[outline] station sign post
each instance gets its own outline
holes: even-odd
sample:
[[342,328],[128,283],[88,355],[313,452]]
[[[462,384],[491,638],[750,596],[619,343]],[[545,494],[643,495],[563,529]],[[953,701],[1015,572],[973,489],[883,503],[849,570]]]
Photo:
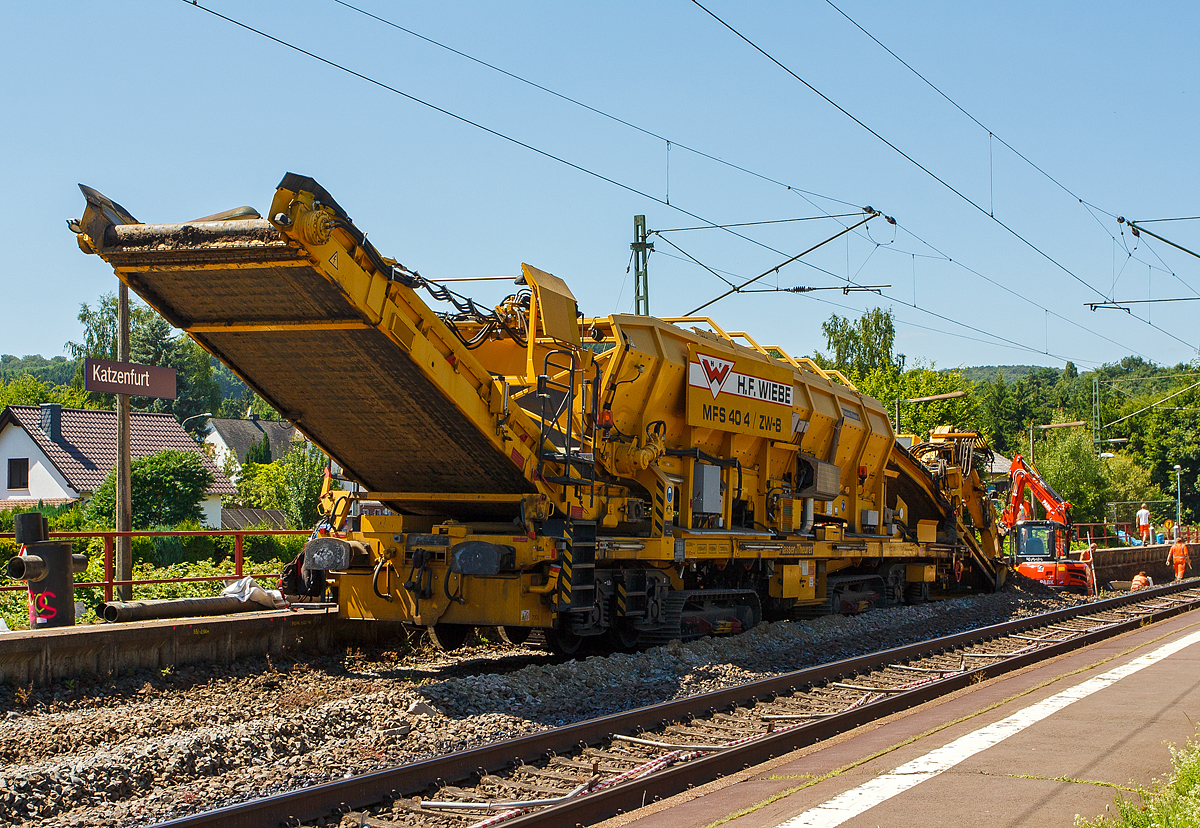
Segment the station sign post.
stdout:
[[[130,396],[137,396],[164,399],[177,399],[177,373],[175,369],[120,361],[84,359],[84,389],[91,392],[116,394],[118,411],[116,480],[115,529],[119,532],[127,532],[132,530],[130,433]],[[115,580],[132,581],[132,561],[131,538],[118,536],[115,545]],[[127,301],[120,304],[121,312],[119,354],[124,360],[128,360],[128,334]],[[132,585],[124,584],[117,587],[117,594],[124,600],[131,600]],[[122,283],[122,300],[128,288]]]

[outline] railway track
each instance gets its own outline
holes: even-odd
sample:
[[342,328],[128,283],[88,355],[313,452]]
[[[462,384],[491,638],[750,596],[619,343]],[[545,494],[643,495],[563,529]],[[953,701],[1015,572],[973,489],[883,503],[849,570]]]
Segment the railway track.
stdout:
[[727,689],[595,719],[513,740],[339,781],[246,802],[161,823],[176,828],[335,824],[351,813],[355,825],[480,828],[501,823],[512,828],[589,824],[734,772],[988,678],[1200,606],[1200,585],[1192,580],[802,670]]

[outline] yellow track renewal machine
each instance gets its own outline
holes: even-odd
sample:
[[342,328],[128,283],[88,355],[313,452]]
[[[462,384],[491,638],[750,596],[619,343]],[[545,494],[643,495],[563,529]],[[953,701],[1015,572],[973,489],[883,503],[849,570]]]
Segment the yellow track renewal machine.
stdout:
[[[606,646],[628,648],[748,628],[760,620],[856,611],[878,603],[925,600],[935,583],[994,589],[1003,575],[993,509],[975,468],[985,448],[976,435],[944,429],[911,451],[897,445],[885,409],[840,374],[702,318],[584,317],[564,280],[526,264],[511,296],[487,309],[379,253],[326,190],[309,177],[286,175],[265,219],[248,207],[180,224],[141,224],[118,205],[87,187],[85,215],[71,224],[84,251],[102,256],[131,289],[230,368],[337,463],[362,491],[327,497],[327,512],[305,549],[305,570],[326,573],[344,617],[397,620],[430,628],[440,645],[454,648],[475,626],[498,626],[516,642],[536,631],[563,653],[603,635]],[[360,514],[355,499],[380,500],[393,514]]]

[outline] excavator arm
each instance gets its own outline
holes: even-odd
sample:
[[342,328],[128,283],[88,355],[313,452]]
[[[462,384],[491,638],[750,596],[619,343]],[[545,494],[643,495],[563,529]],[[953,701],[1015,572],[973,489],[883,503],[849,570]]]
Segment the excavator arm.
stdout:
[[1008,503],[1003,511],[1002,521],[1010,530],[1018,520],[1021,505],[1027,488],[1036,497],[1046,511],[1048,520],[1055,521],[1068,527],[1072,525],[1070,503],[1066,501],[1049,485],[1032,464],[1024,460],[1020,454],[1013,459],[1010,469],[1010,477],[1011,485]]

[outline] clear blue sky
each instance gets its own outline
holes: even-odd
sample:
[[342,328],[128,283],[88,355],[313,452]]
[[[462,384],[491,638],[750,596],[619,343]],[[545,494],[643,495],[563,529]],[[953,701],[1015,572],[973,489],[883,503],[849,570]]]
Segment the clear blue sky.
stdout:
[[[1138,219],[1200,215],[1195,45],[1200,11],[1194,3],[895,3],[838,0],[838,6],[994,132],[1098,210],[1091,211],[1000,145],[822,0],[746,4],[714,0],[707,6],[806,80],[1099,291],[1094,292],[942,186],[747,45],[691,2],[391,3],[359,0],[380,16],[664,136],[825,198],[808,197],[673,147],[669,154],[669,202],[713,222],[747,222],[849,212],[838,200],[875,207],[899,220],[826,246],[799,263],[763,285],[891,284],[885,295],[812,294],[761,293],[729,297],[707,311],[724,326],[803,354],[824,346],[819,324],[833,312],[856,314],[877,304],[896,310],[899,351],[944,366],[1008,363],[1091,366],[1137,353],[1165,365],[1191,360],[1200,341],[1199,302],[1135,307],[1133,315],[1084,308],[1096,299],[1197,296],[1200,261],[1158,243],[1137,245],[1105,211]],[[263,211],[284,172],[310,174],[330,190],[381,251],[432,278],[516,274],[523,260],[566,279],[588,315],[632,310],[632,277],[626,275],[634,213],[644,213],[651,230],[696,225],[688,215],[531,152],[251,34],[179,0],[7,4],[3,74],[3,197],[0,208],[0,277],[4,299],[0,352],[52,356],[78,335],[77,310],[117,285],[109,266],[79,252],[63,220],[83,212],[77,181],[96,187],[146,222],[176,222],[248,203]],[[667,145],[325,0],[210,1],[209,6],[446,109],[661,200],[668,196]],[[717,230],[666,236],[712,268],[750,278],[841,228],[827,219],[741,229],[785,256]],[[658,239],[650,264],[652,313],[679,315],[726,288]],[[1149,225],[1194,250],[1200,245],[1200,221]],[[511,286],[482,282],[472,293],[495,301]],[[973,269],[1070,321],[1005,292],[960,265]],[[908,305],[964,322],[961,328]],[[1000,347],[990,333],[1026,347]]]

